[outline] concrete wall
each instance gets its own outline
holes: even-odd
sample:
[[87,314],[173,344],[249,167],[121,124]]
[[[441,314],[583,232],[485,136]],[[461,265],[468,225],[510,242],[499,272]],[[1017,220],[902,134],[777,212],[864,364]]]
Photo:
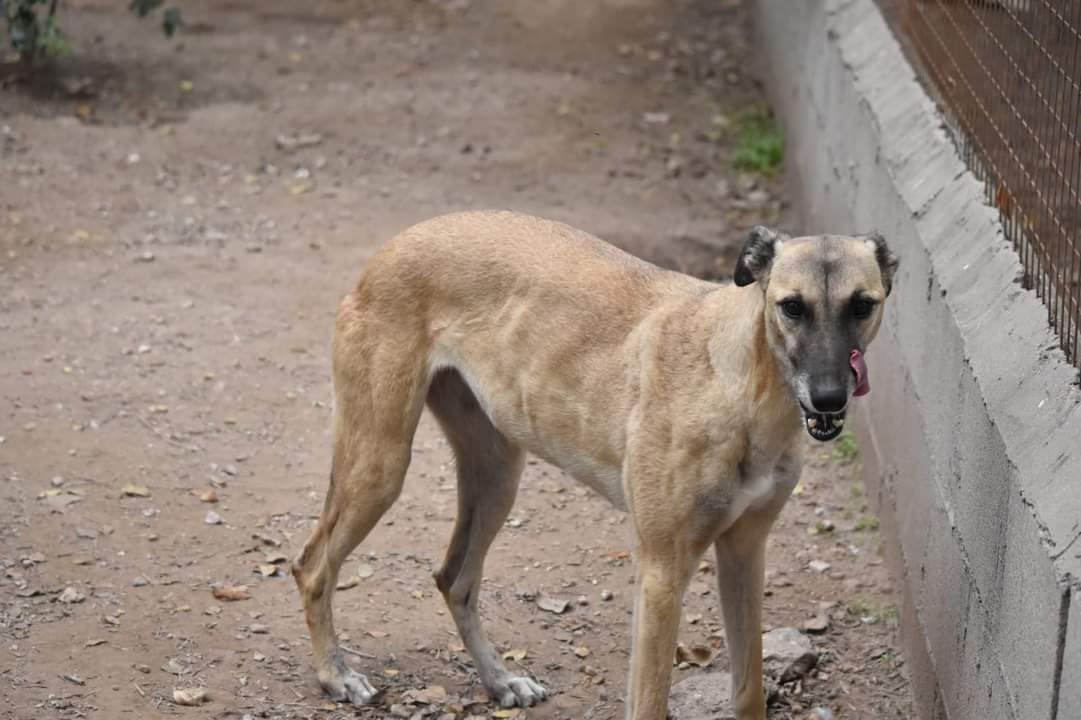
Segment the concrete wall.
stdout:
[[857,402],[866,483],[878,504],[887,552],[900,587],[902,632],[921,718],[1081,720],[1081,417],[1076,371],[1064,362],[1039,299],[1018,284],[1022,269],[977,181],[960,160],[936,112],[872,0],[753,0],[756,38],[776,108],[786,132],[786,152],[803,228],[815,232],[882,231],[903,261],[880,336],[868,355],[873,392]]

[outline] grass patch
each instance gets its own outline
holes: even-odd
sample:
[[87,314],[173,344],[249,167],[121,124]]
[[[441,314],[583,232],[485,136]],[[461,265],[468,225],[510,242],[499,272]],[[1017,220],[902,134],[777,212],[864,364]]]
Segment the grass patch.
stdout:
[[741,122],[742,130],[739,144],[734,155],[735,164],[739,169],[753,171],[768,175],[773,174],[780,166],[783,160],[783,137],[772,116],[759,110],[744,116]]
[[862,516],[856,523],[853,528],[854,531],[861,532],[873,532],[879,530],[879,522],[877,518],[868,516]]
[[840,435],[836,441],[832,452],[834,458],[843,462],[850,462],[854,460],[858,457],[858,445],[855,437],[851,432],[846,430]]

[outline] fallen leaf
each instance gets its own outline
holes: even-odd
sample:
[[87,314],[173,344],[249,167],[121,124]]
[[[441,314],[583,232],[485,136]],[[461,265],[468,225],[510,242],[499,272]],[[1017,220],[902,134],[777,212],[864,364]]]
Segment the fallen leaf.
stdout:
[[388,637],[389,633],[384,631],[378,630],[369,630],[365,632],[371,637],[377,639]]
[[374,567],[365,563],[363,563],[358,566],[357,575],[360,579],[366,579],[371,577],[374,575],[375,571]]
[[521,708],[511,708],[509,709],[504,709],[498,710],[492,713],[492,718],[517,718],[521,713]]
[[173,696],[174,702],[179,705],[186,706],[194,706],[206,702],[209,698],[205,689],[201,688],[187,688],[185,689],[174,689]]
[[108,641],[105,639],[90,639],[85,644],[86,647],[94,647],[99,646],[106,643]]
[[685,662],[698,667],[704,667],[710,664],[715,656],[713,650],[708,647],[702,646],[686,646],[682,643],[679,643],[676,648],[675,659],[677,664]]
[[527,650],[524,648],[513,648],[505,652],[504,652],[502,656],[504,660],[512,660],[518,662],[522,661],[527,655]]
[[161,666],[161,670],[167,673],[179,676],[188,673],[189,669],[181,664],[175,659],[169,659],[166,663]]
[[337,590],[347,590],[357,586],[360,582],[360,578],[354,575],[347,579],[339,582],[336,587]]
[[213,596],[217,599],[227,601],[249,600],[251,596],[246,585],[233,585],[225,584],[213,588]]
[[275,144],[277,148],[287,152],[291,152],[301,148],[317,146],[324,140],[322,134],[313,133],[311,134],[288,135],[282,134],[278,135],[275,139]]
[[567,611],[569,605],[569,601],[565,599],[553,598],[542,594],[536,601],[537,606],[546,611],[556,614],[562,614]]
[[583,646],[579,646],[574,648],[573,652],[577,657],[582,658],[588,657],[590,654],[590,650]]
[[134,483],[128,483],[123,486],[122,491],[123,495],[127,496],[142,497],[150,497],[151,494],[148,488],[142,485]]
[[420,690],[407,690],[402,697],[403,702],[414,704],[421,704],[434,705],[441,704],[446,700],[447,696],[446,690],[443,686],[437,685],[433,685]]
[[278,574],[279,566],[274,564],[267,563],[265,564],[258,564],[256,567],[256,572],[263,577],[273,577]]

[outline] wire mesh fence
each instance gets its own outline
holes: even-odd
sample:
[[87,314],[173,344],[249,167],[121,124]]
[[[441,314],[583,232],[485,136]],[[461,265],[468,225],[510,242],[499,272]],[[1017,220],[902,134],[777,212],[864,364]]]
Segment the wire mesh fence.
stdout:
[[1081,369],[1081,0],[884,0],[888,15],[916,56],[915,64],[942,108],[965,160],[986,185],[988,201],[998,208],[1007,234],[1022,258],[1025,286],[1036,290],[1047,306],[1049,318],[1070,361]]

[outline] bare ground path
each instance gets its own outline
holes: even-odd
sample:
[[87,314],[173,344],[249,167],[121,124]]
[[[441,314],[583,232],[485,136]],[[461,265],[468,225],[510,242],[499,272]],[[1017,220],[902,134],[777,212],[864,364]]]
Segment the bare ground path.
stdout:
[[[386,706],[356,711],[324,702],[313,676],[297,597],[279,557],[297,552],[319,511],[329,462],[330,394],[327,352],[334,307],[379,243],[412,221],[464,207],[508,207],[568,221],[660,263],[722,277],[747,226],[779,218],[779,181],[742,175],[731,169],[738,117],[763,102],[752,78],[744,15],[737,1],[366,2],[362,0],[183,2],[189,32],[168,42],[131,17],[118,0],[72,0],[62,18],[78,54],[28,87],[7,80],[0,90],[0,718],[383,717],[407,690],[442,686],[450,697],[438,712],[492,716],[431,580],[454,519],[451,456],[429,420],[423,421],[404,497],[345,569],[359,580],[337,596],[338,617],[348,645],[374,657],[354,659],[386,691]],[[493,638],[559,694],[521,718],[622,718],[632,573],[625,517],[547,465],[531,461],[512,519],[492,550],[482,604]],[[820,445],[771,545],[766,626],[799,625],[819,614],[828,620],[820,669],[773,717],[802,717],[801,707],[828,705],[841,718],[907,718],[908,693],[896,648],[890,587],[851,464]],[[683,642],[719,651],[712,667],[725,668],[724,642],[710,562],[704,562],[684,610]],[[211,702],[191,709],[173,705],[173,687],[207,687]],[[223,603],[210,592],[218,584],[248,585],[250,599]],[[538,608],[537,595],[568,598],[572,609],[558,616]],[[831,564],[820,574],[807,566],[813,559]]]

